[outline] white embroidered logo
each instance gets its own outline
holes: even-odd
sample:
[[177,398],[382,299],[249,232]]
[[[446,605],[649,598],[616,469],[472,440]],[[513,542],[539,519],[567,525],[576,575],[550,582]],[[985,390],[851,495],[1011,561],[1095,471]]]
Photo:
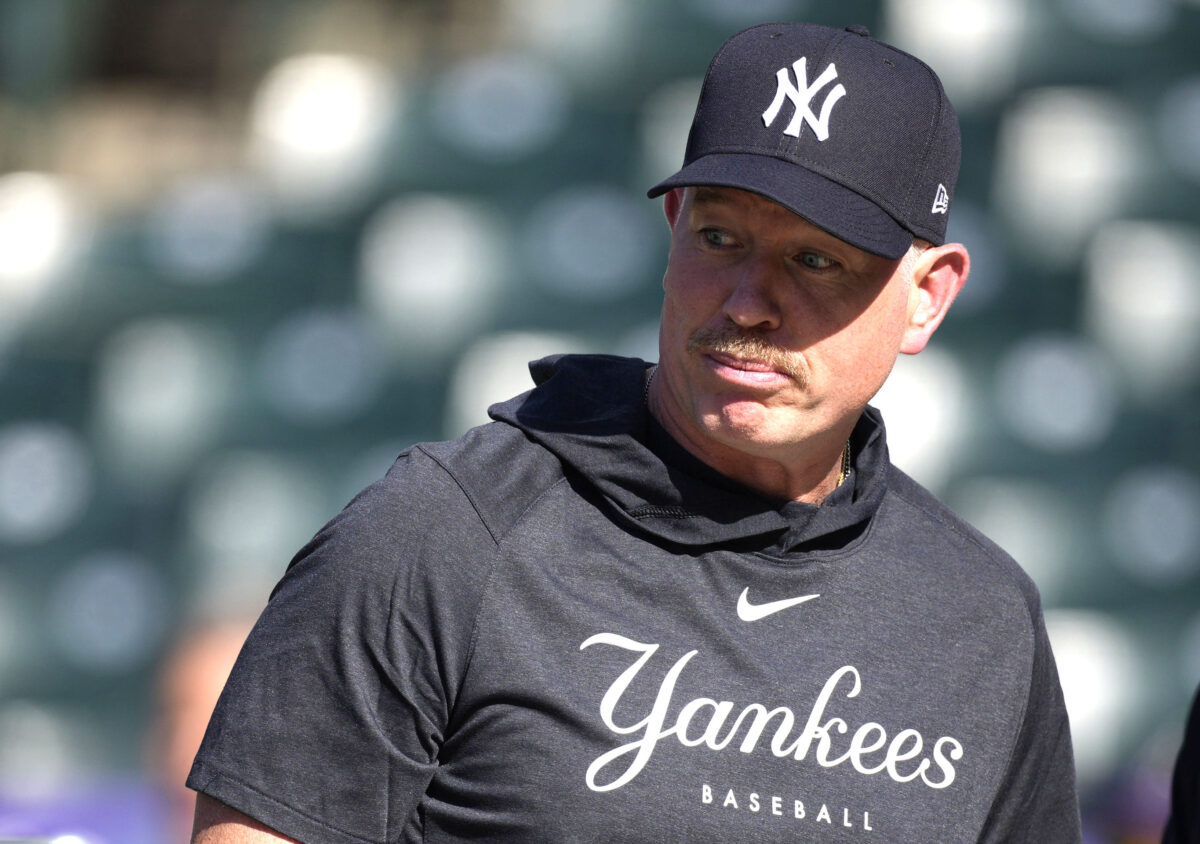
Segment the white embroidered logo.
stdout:
[[742,621],[751,622],[760,620],[778,612],[819,597],[819,595],[812,594],[758,604],[752,604],[749,599],[749,591],[748,587],[740,594],[737,605],[737,614]]
[[948,192],[943,184],[939,184],[931,210],[931,213],[938,214],[947,214],[949,205],[949,197]]
[[830,63],[811,85],[807,81],[806,57],[802,57],[792,64],[797,84],[793,84],[786,66],[777,71],[777,89],[771,105],[764,111],[762,116],[765,126],[770,127],[778,115],[786,98],[792,102],[794,109],[792,119],[784,130],[784,134],[799,138],[803,123],[808,123],[819,141],[825,141],[829,136],[829,121],[833,106],[847,93],[841,82],[830,90],[821,107],[819,118],[810,108],[813,97],[823,88],[838,77],[834,64]]

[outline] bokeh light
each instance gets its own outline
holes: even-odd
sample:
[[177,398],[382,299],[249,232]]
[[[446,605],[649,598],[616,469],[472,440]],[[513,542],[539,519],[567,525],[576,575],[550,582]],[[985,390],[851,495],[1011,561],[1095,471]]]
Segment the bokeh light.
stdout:
[[328,309],[315,309],[294,315],[272,329],[265,339],[259,365],[259,376],[264,394],[287,421],[300,424],[329,425],[345,422],[362,413],[375,398],[383,378],[384,364],[361,315],[354,312]]
[[1032,24],[1028,0],[889,0],[884,5],[886,25],[882,37],[920,57],[937,72],[957,110],[965,111],[1006,94],[1014,86],[1021,64],[1021,52]]
[[224,423],[223,414],[230,402],[234,378],[234,356],[227,340],[219,332],[195,323],[171,319],[151,319],[131,324],[113,335],[101,349],[97,379],[96,412],[105,447],[130,480],[149,481],[168,477],[186,466],[210,443]]
[[152,261],[170,280],[193,284],[214,284],[226,281],[249,268],[265,248],[271,225],[267,201],[253,181],[231,175],[195,175],[178,182],[160,198],[148,215],[147,248]]
[[1200,571],[1200,478],[1182,469],[1170,466],[1145,466],[1122,476],[1111,490],[1104,507],[1104,534],[1116,563],[1133,578],[1154,585],[1175,586],[1195,577]]
[[61,177],[47,173],[17,172],[0,176],[0,336],[6,326],[18,325],[53,293],[55,287],[81,256],[90,236],[89,216],[77,192]]
[[72,430],[55,421],[27,421],[0,428],[0,541],[16,544],[42,543],[66,530],[81,517],[91,497],[94,480],[92,462],[88,448]]
[[48,795],[79,779],[90,767],[96,751],[94,739],[78,719],[60,709],[21,699],[11,699],[0,705],[0,793],[13,797],[33,798]]
[[295,552],[304,545],[332,513],[324,490],[307,466],[285,455],[258,451],[232,450],[210,459],[189,490],[186,507],[186,521],[192,554],[201,566],[198,602],[203,604],[208,598],[225,595],[227,602],[241,601],[244,610],[256,609],[261,604]]
[[1056,609],[1046,612],[1047,629],[1054,652],[1071,725],[1078,781],[1085,787],[1091,785],[1110,768],[1129,736],[1132,714],[1136,709],[1145,690],[1142,667],[1146,662],[1131,634],[1112,618],[1101,613],[1081,610]]
[[509,257],[498,220],[476,203],[438,195],[410,195],[382,207],[364,229],[361,248],[359,290],[364,311],[401,367],[422,368],[475,333],[495,304],[500,286],[507,274]]
[[686,77],[663,84],[649,94],[640,109],[640,181],[646,189],[671,175],[683,165],[688,133],[702,84],[702,77]]
[[537,270],[539,283],[554,293],[583,301],[613,300],[641,288],[657,257],[656,225],[660,224],[644,199],[604,186],[575,185],[547,198],[534,210],[527,224],[524,237],[526,263]]
[[289,57],[267,74],[255,96],[250,117],[250,157],[281,201],[279,208],[293,215],[310,216],[338,210],[367,190],[372,176],[376,175],[386,142],[400,110],[402,93],[397,78],[377,63],[365,57],[339,54],[314,54]]
[[1014,434],[1026,443],[1048,451],[1076,451],[1094,448],[1102,444],[1113,428],[1118,402],[1115,374],[1109,361],[1088,343],[1070,335],[1031,336],[1014,345],[999,363],[995,401],[1001,416]]
[[1077,256],[1094,227],[1117,215],[1134,194],[1134,186],[1144,167],[1138,121],[1127,105],[1113,96],[1094,90],[1063,88],[1046,88],[1025,93],[1005,114],[999,133],[994,185],[997,205],[1021,246],[1061,266]]
[[440,135],[450,147],[482,160],[499,163],[511,162],[542,150],[553,141],[563,127],[570,97],[551,68],[521,53],[475,58],[449,71],[439,83],[434,94],[433,118]]
[[522,50],[554,61],[556,75],[582,86],[597,85],[627,67],[631,43],[630,34],[636,23],[633,11],[642,5],[630,0],[575,0],[567,4],[560,0],[502,0],[499,26],[507,41],[521,46]]
[[932,490],[940,490],[948,479],[964,444],[963,435],[972,429],[973,403],[962,364],[950,353],[936,347],[928,347],[917,356],[900,356],[887,382],[871,402],[883,412],[888,434],[888,446],[892,462]]
[[1118,220],[1098,230],[1086,254],[1084,312],[1086,329],[1108,352],[1124,374],[1128,390],[1143,398],[1170,397],[1187,384],[1194,383],[1200,370],[1200,228],[1175,224]]
[[156,652],[166,632],[169,613],[168,591],[162,570],[152,562],[124,551],[97,551],[79,560],[59,575],[49,596],[46,616],[50,634],[62,656],[74,667],[101,673],[125,673],[140,667]]

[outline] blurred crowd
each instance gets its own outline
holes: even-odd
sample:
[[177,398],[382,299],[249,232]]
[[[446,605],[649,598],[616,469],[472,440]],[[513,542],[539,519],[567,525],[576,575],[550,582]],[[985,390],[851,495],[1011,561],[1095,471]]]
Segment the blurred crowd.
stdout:
[[410,442],[455,436],[485,418],[486,405],[529,387],[525,362],[554,351],[604,351],[653,358],[666,230],[645,188],[677,169],[700,78],[714,48],[739,27],[774,18],[861,25],[928,60],[944,79],[962,120],[965,157],[950,234],[972,250],[972,278],[932,349],[896,368],[907,402],[878,397],[898,445],[893,459],[1012,553],[1039,583],[1072,719],[1089,842],[1156,841],[1187,704],[1200,679],[1200,64],[1200,4],[1194,0],[280,0],[0,0],[0,837],[39,837],[68,844],[145,844],[187,840],[192,797],[181,785],[205,720],[244,633],[295,549]]

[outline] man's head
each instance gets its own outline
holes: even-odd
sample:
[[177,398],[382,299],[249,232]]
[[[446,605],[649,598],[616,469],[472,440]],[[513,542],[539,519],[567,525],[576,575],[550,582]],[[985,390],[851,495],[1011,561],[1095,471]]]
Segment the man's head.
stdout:
[[969,259],[961,244],[944,244],[945,221],[958,164],[958,126],[935,75],[916,60],[855,32],[796,25],[773,25],[751,29],[732,38],[712,62],[700,100],[683,169],[650,192],[665,195],[665,211],[672,231],[653,405],[656,414],[683,445],[725,473],[772,494],[819,499],[827,492],[829,472],[863,407],[887,377],[898,354],[921,351],[968,275]]

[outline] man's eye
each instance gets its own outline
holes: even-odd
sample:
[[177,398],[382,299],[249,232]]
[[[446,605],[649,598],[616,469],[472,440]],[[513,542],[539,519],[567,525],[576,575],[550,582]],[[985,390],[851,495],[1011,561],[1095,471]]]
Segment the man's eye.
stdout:
[[830,268],[836,263],[831,259],[818,253],[810,252],[805,252],[800,254],[800,260],[807,268],[820,270]]
[[731,245],[732,241],[732,237],[726,232],[716,229],[706,228],[701,231],[701,235],[705,242],[712,246],[723,247]]

